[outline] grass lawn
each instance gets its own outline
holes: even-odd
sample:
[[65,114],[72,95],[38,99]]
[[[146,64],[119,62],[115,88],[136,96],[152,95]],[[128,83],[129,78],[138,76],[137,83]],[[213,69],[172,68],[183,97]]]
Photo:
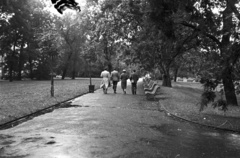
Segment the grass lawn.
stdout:
[[[83,94],[89,91],[88,86],[90,83],[88,78],[84,79],[82,78],[73,80],[69,79],[62,80],[58,79],[54,79],[54,84],[55,96],[51,98],[50,94],[51,82],[49,81],[33,81],[29,80],[23,81],[15,81],[11,82],[7,81],[0,81],[0,124],[7,122],[34,112],[40,109],[43,109],[50,106],[67,100]],[[95,89],[99,87],[101,79],[99,78],[97,79],[93,78],[91,83],[95,85]]]
[[[173,88],[165,87],[161,86],[161,88],[159,92],[160,93],[159,97],[160,99],[159,103],[165,107],[168,110],[176,115],[190,120],[208,125],[211,125],[217,127],[240,131],[240,107],[229,106],[227,112],[225,113],[219,109],[217,108],[214,109],[211,105],[209,105],[201,112],[199,112],[200,104],[199,105],[201,95],[203,91],[203,86],[199,83],[173,82],[172,84]],[[240,105],[240,97],[238,94],[238,102]],[[160,86],[161,85],[161,81],[159,81]]]

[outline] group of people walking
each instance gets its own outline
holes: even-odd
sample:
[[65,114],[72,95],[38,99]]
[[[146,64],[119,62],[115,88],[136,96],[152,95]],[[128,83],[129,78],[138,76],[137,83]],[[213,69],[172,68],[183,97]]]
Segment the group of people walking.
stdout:
[[135,95],[136,95],[137,85],[137,83],[139,79],[139,77],[135,70],[130,74],[130,78],[126,71],[127,70],[123,69],[121,75],[115,68],[110,74],[109,70],[108,72],[106,67],[105,70],[101,72],[101,75],[100,75],[103,79],[102,78],[102,83],[100,87],[101,88],[102,88],[104,93],[107,94],[107,91],[110,86],[112,81],[112,85],[115,95],[117,91],[117,85],[120,80],[121,82],[121,87],[123,91],[124,94],[126,94],[127,84],[127,80],[130,79],[131,83],[132,94]]

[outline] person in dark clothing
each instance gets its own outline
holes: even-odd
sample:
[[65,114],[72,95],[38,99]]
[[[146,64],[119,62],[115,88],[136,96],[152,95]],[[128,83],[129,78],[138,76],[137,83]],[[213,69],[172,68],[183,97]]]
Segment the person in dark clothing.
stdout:
[[137,82],[139,78],[138,73],[137,75],[136,70],[133,70],[133,72],[130,77],[131,82],[132,86],[131,87],[133,96],[134,95],[136,95],[137,86]]
[[111,81],[112,79],[114,93],[116,94],[117,84],[119,82],[120,78],[120,76],[117,70],[114,69],[111,73]]
[[123,70],[123,72],[120,77],[121,79],[121,86],[124,93],[125,94],[126,94],[126,90],[127,86],[128,74],[127,76],[126,70]]

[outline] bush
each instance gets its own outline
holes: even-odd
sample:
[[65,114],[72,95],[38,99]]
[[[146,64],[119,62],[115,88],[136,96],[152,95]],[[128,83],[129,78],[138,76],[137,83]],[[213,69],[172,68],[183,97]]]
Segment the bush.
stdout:
[[204,107],[206,107],[210,102],[214,102],[214,100],[216,97],[216,96],[215,92],[211,91],[204,91],[201,97],[200,108],[199,110],[200,112],[203,111]]
[[223,110],[225,113],[228,109],[227,106],[227,102],[225,100],[221,99],[218,100],[212,104],[213,108],[217,108],[218,107],[219,108],[220,106],[221,110]]
[[223,101],[223,91],[219,92],[221,93],[221,99],[220,99],[215,102],[216,95],[214,91],[220,82],[219,80],[215,79],[210,79],[202,78],[200,81],[200,83],[202,83],[204,87],[204,91],[201,97],[200,106],[199,112],[200,111],[202,111],[210,102],[214,102],[212,104],[213,108],[220,107],[221,107],[221,111],[222,110],[225,112],[227,109],[227,103],[224,99]]
[[215,90],[215,89],[218,85],[220,82],[219,80],[215,79],[211,79],[201,78],[200,81],[201,85],[202,83],[204,87],[204,91],[211,91]]

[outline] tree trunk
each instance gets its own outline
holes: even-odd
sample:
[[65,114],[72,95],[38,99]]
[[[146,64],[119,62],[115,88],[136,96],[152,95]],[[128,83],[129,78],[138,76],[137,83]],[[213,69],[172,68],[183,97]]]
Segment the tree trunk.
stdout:
[[178,66],[176,69],[175,67],[174,74],[174,82],[177,82],[177,77],[179,69]]
[[72,79],[75,79],[76,73],[75,68],[74,66],[72,73]]
[[9,82],[12,82],[13,80],[13,74],[14,60],[15,52],[16,50],[16,46],[17,40],[15,40],[13,48],[12,53],[10,57],[9,68]]
[[[5,77],[5,68],[3,64],[2,67],[1,79],[4,79]],[[2,57],[2,61],[0,61],[2,65],[4,58],[3,54]]]
[[111,53],[109,49],[108,48],[108,42],[106,38],[107,37],[104,37],[105,43],[104,51],[105,57],[106,62],[105,63],[108,68],[108,71],[111,72],[112,70],[111,55]]
[[[18,75],[17,79],[20,80],[22,80],[22,72],[21,74],[22,70],[22,65],[21,67],[22,63],[21,59],[19,59],[18,68]],[[21,56],[21,55],[20,54],[20,56]],[[19,56],[19,58],[20,58],[20,57]]]
[[160,71],[162,75],[162,81],[163,79],[162,84],[162,86],[168,87],[172,87],[170,73],[169,74],[170,68],[170,63],[165,63],[167,64],[160,63]]
[[33,80],[33,76],[34,78],[33,73],[33,65],[31,57],[30,56],[28,60],[29,62],[29,68],[30,74],[29,75],[31,80]]
[[64,67],[62,76],[62,80],[65,79],[69,65],[69,63],[73,53],[71,52],[73,51],[71,51],[67,59],[66,63]]
[[225,10],[223,12],[223,25],[222,34],[223,34],[221,46],[221,52],[224,58],[224,67],[222,72],[222,76],[225,94],[226,100],[228,105],[233,105],[237,106],[238,105],[233,82],[232,78],[232,74],[233,68],[232,69],[233,63],[230,62],[231,57],[231,53],[233,53],[229,47],[230,46],[232,46],[230,39],[231,37],[231,33],[228,32],[233,28],[233,24],[232,17],[229,17],[229,15],[232,16],[232,8],[230,5],[230,1],[228,2],[227,0],[227,6]]
[[68,63],[67,66],[66,64],[63,70],[62,78],[60,79],[64,80],[65,79],[68,67]]
[[223,71],[223,75],[222,76],[224,88],[226,100],[228,105],[231,105],[238,106],[237,98],[236,97],[235,90],[232,78],[232,69],[230,67],[226,67]]
[[13,80],[13,60],[12,62],[13,58],[12,56],[10,60],[9,73],[9,82],[12,82]]
[[22,80],[22,75],[23,63],[22,59],[23,61],[23,54],[24,40],[22,40],[20,51],[18,62],[18,80]]
[[110,61],[108,64],[108,71],[111,72],[112,70],[112,65]]
[[[54,97],[54,78],[52,74],[51,77],[51,90],[50,91],[51,97]],[[51,73],[53,73],[52,71]]]
[[168,87],[172,87],[171,82],[171,78],[169,72],[164,74],[163,74],[162,78],[163,78],[162,86]]
[[72,79],[75,79],[76,77],[76,68],[77,58],[76,53],[75,51],[73,62],[72,75]]

